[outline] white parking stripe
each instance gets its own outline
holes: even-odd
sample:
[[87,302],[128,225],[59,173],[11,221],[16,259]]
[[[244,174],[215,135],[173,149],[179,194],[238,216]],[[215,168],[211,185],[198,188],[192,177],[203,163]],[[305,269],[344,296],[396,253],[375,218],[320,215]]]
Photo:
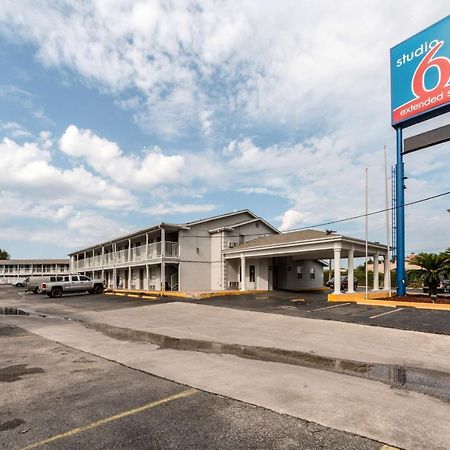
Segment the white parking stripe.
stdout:
[[389,314],[397,312],[402,310],[405,308],[399,308],[397,309],[391,310],[380,314],[369,317],[371,319],[372,319]]
[[343,303],[336,305],[329,306],[307,311],[308,312],[313,312],[323,310],[334,308],[351,304],[350,302],[346,303]]

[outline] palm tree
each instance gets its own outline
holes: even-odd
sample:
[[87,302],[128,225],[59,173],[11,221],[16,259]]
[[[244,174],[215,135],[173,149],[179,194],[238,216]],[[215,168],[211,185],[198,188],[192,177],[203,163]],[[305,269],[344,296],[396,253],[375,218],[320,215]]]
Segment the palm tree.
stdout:
[[0,260],[5,260],[10,259],[10,256],[8,252],[7,251],[0,248]]
[[434,298],[437,294],[437,289],[440,283],[441,279],[440,277],[446,273],[449,269],[449,261],[450,253],[447,251],[439,254],[429,253],[420,253],[411,258],[410,262],[420,267],[417,271],[422,274],[424,284],[429,286],[429,296]]

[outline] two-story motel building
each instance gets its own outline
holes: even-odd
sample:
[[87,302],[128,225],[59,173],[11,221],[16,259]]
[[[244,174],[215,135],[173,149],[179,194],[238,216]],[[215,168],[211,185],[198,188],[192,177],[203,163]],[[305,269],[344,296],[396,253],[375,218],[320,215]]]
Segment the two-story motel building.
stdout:
[[[230,289],[253,290],[294,289],[319,288],[323,286],[323,260],[333,259],[335,273],[340,273],[342,258],[348,258],[349,287],[352,292],[353,281],[353,259],[365,255],[365,241],[340,235],[314,230],[306,230],[289,233],[281,233],[266,221],[247,209],[182,224],[161,223],[142,230],[88,247],[70,254],[70,271],[104,279],[108,288],[138,290],[166,290],[190,292],[199,291],[214,291]],[[386,246],[373,242],[368,242],[368,252],[378,260],[380,256],[384,257],[385,265],[390,263]],[[378,290],[378,276],[374,276],[374,290]],[[336,283],[335,292],[340,292],[340,283]],[[373,270],[378,274],[378,263]]]
[[29,276],[46,276],[60,274],[67,274],[69,271],[69,259],[10,259],[8,260],[0,260],[0,283],[11,283],[13,284],[23,280]]

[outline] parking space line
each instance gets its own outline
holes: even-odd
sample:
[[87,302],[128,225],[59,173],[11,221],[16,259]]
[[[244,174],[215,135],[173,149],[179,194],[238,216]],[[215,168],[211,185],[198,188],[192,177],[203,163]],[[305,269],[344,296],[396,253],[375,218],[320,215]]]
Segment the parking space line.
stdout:
[[335,305],[319,308],[312,310],[306,311],[309,312],[313,312],[321,310],[332,309],[330,308],[335,308],[351,304],[351,302],[347,302],[349,303],[341,303],[337,305]]
[[383,316],[389,314],[391,314],[402,310],[405,308],[400,308],[392,310],[383,313],[368,317],[371,319],[372,319]]
[[295,299],[292,299],[288,301],[295,303],[296,302],[305,302],[305,299],[299,298]]
[[190,396],[198,392],[196,389],[189,389],[176,394],[147,404],[103,419],[91,423],[51,437],[25,447],[21,450],[29,450],[40,447],[55,441],[78,434],[120,419],[133,415],[169,402],[182,398]]

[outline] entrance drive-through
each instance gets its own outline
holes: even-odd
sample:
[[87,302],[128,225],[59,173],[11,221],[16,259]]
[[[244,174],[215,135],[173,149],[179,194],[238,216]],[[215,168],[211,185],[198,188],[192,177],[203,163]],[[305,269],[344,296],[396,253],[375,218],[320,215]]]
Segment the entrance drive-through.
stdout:
[[[241,290],[312,289],[324,287],[323,267],[327,265],[324,261],[333,260],[334,275],[341,274],[341,259],[347,259],[348,285],[348,293],[354,292],[354,258],[365,256],[365,241],[355,238],[314,230],[304,230],[300,231],[263,237],[237,246],[224,252],[225,259],[231,268],[230,273],[236,273],[236,280]],[[384,287],[388,288],[390,264],[387,246],[381,244],[377,242],[368,242],[368,254],[374,258],[374,274],[373,291],[379,291],[379,260],[383,257],[384,271]],[[341,294],[341,283],[334,283],[334,294]]]

